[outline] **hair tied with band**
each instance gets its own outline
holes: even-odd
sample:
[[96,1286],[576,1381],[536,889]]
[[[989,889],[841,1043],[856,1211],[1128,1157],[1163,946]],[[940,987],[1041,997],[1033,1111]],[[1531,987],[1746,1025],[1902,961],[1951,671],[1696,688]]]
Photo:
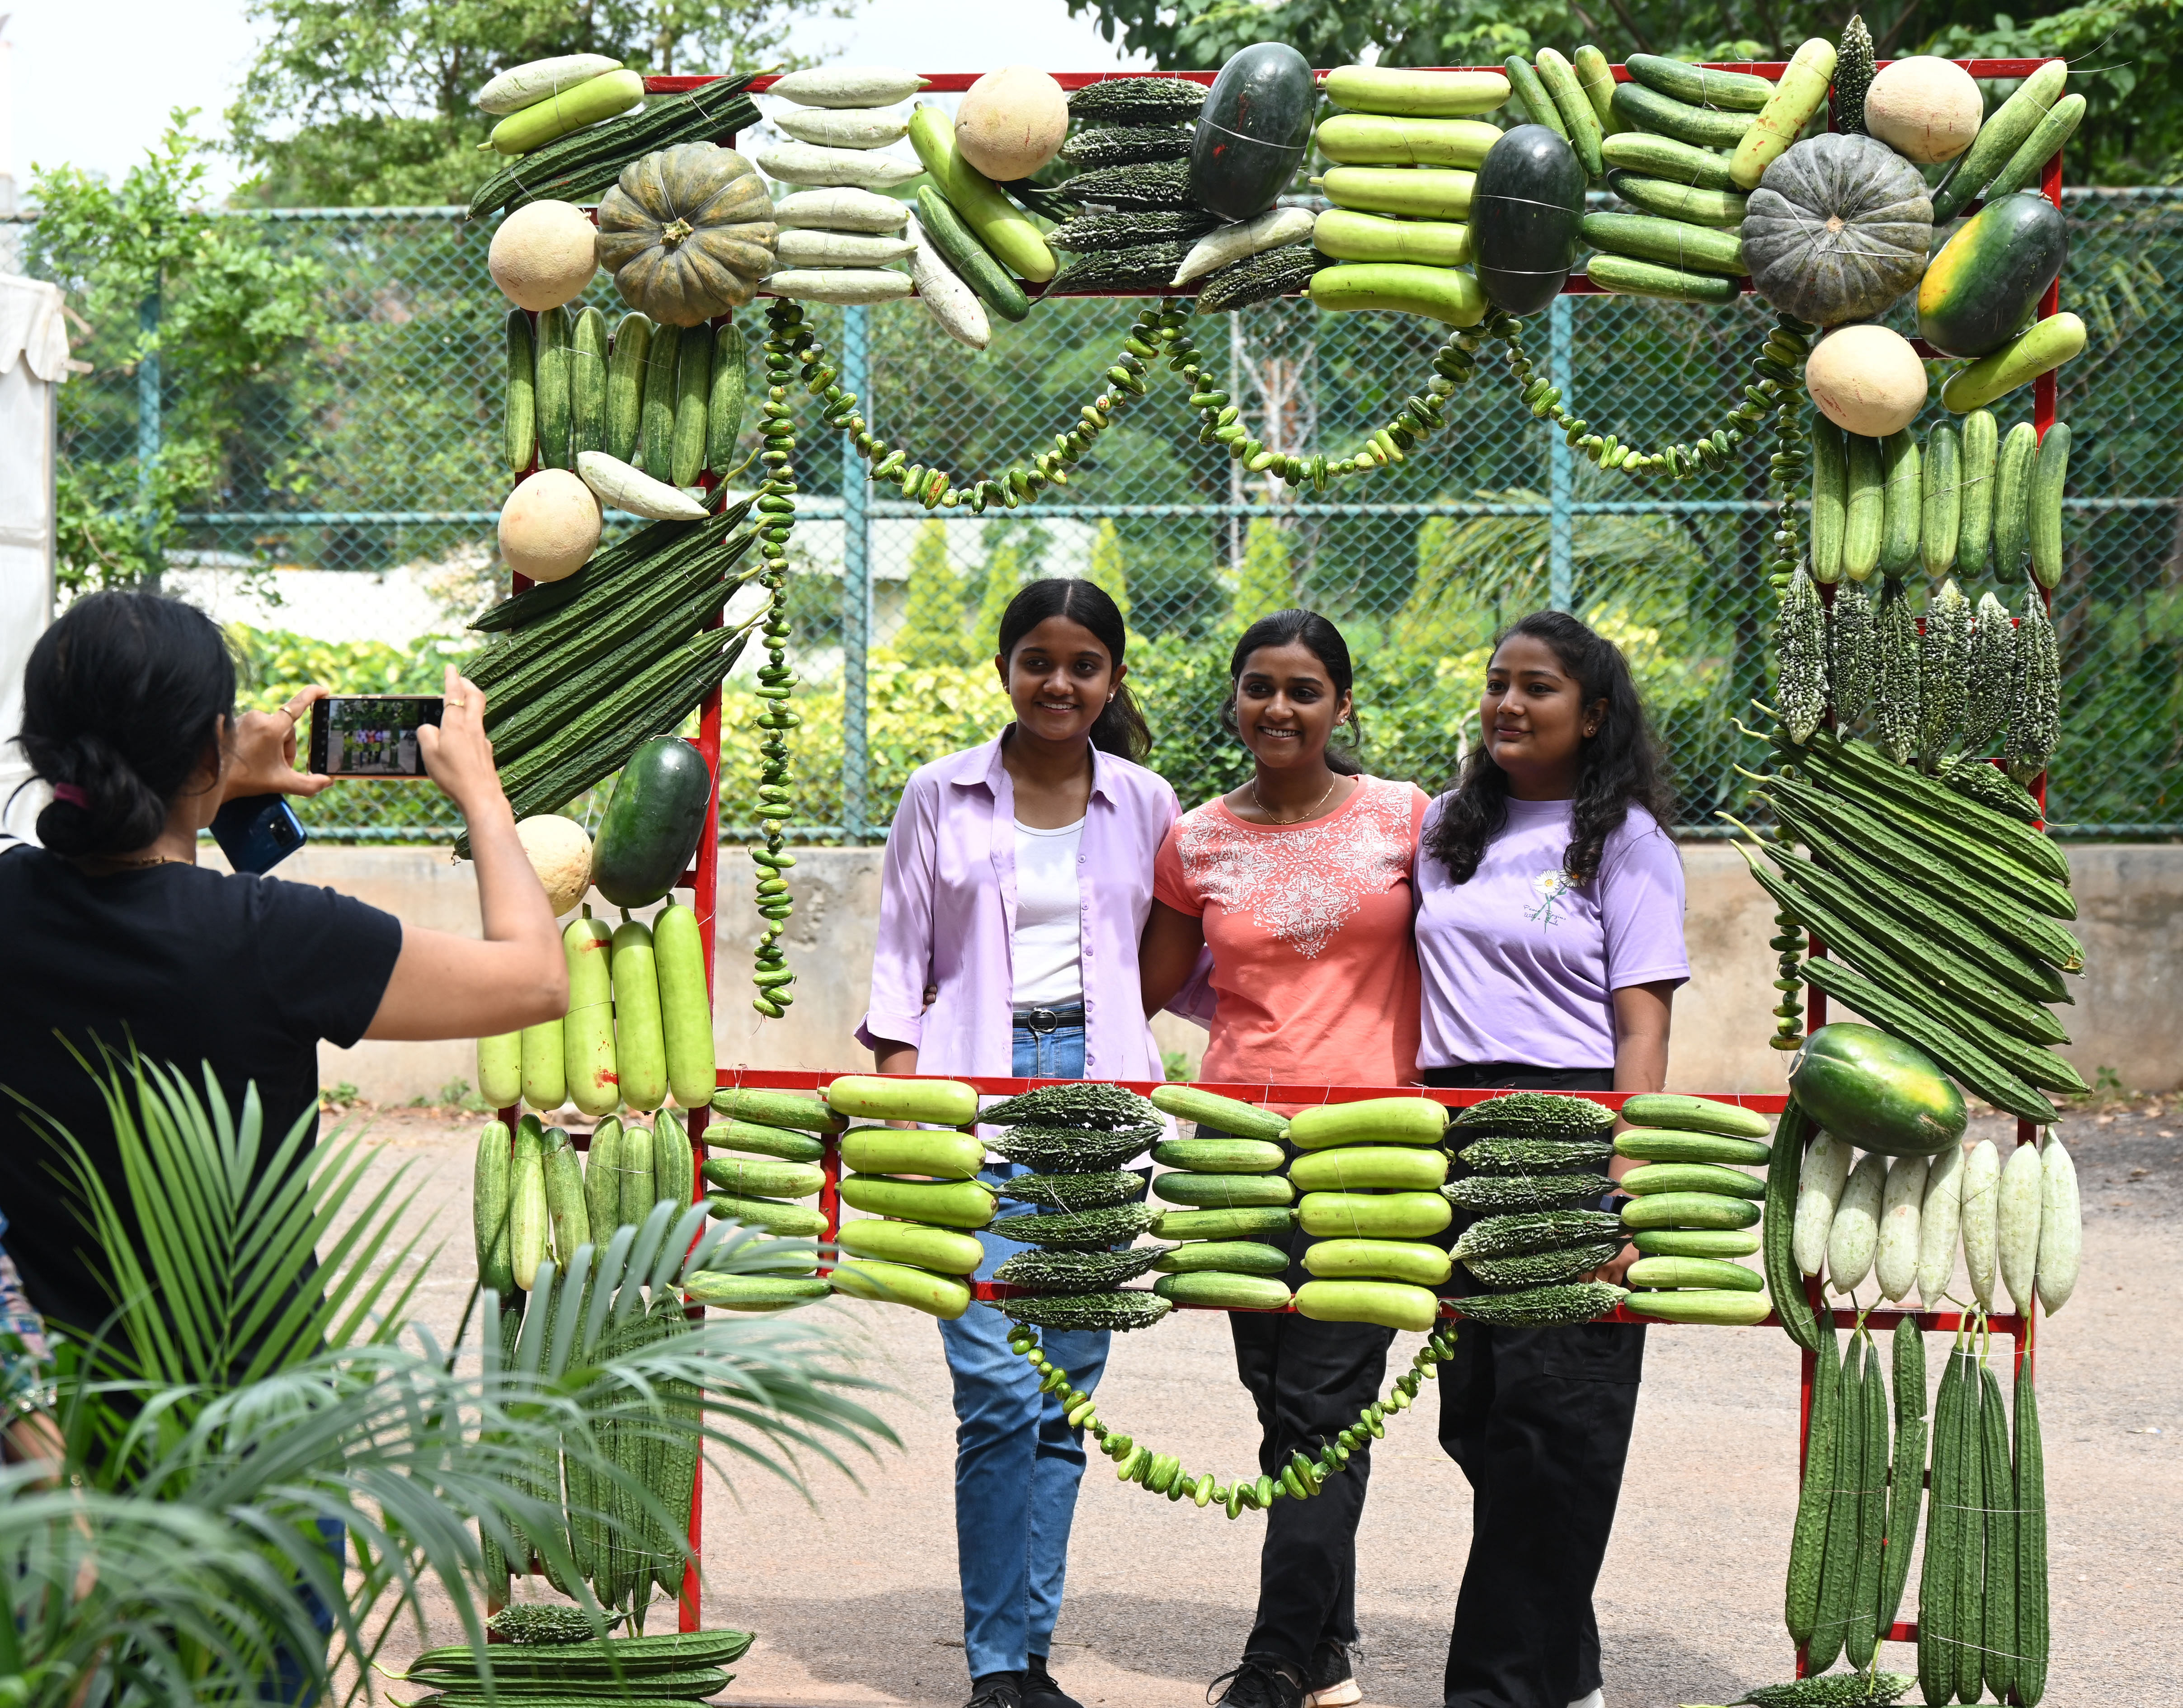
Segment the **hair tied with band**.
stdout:
[[89,797],[83,789],[71,783],[59,783],[53,787],[52,793],[55,801],[81,809],[88,809],[91,804]]

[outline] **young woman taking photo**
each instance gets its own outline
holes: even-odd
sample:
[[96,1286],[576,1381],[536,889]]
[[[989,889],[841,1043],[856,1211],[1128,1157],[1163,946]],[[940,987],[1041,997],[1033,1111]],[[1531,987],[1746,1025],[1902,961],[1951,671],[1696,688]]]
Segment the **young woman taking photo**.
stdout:
[[[1658,755],[1626,662],[1614,646],[1568,615],[1541,611],[1504,634],[1490,659],[1480,710],[1480,738],[1455,788],[1432,803],[1417,864],[1417,949],[1423,975],[1420,1078],[1427,1086],[1635,1093],[1661,1090],[1665,1082],[1672,993],[1689,976],[1683,939],[1684,883],[1676,848],[1662,826],[1669,809]],[[1531,1330],[1464,1324],[1441,1375],[1441,1440],[1474,1489],[1473,1533],[1446,1667],[1446,1708],[1598,1708],[1601,1652],[1591,1598],[1611,1530],[1641,1377],[1644,1328],[1607,1323]],[[1627,1246],[1600,1274],[1618,1280],[1636,1254]],[[1456,1292],[1479,1290],[1458,1266]]]
[[[1153,857],[1180,808],[1170,786],[1139,764],[1150,737],[1125,684],[1124,619],[1112,598],[1091,581],[1047,578],[1025,586],[1002,617],[995,664],[1014,717],[992,742],[920,767],[908,781],[886,842],[870,1009],[858,1033],[882,1072],[1141,1081],[1162,1078],[1160,1059],[1139,999],[1138,943],[1150,905]],[[972,1708],[1076,1708],[1047,1670],[1085,1449],[1056,1394],[1040,1394],[1036,1372],[1008,1349],[1006,1320],[980,1307],[941,1327],[958,1421],[956,1497],[960,1574]],[[1085,1393],[1096,1388],[1108,1351],[1106,1332],[1048,1332],[1043,1344]],[[1022,1247],[1005,1238],[1006,1219],[1030,1207],[1015,1205],[986,1233],[981,1278]],[[997,1188],[1023,1168],[998,1164],[980,1177]]]
[[[1256,761],[1248,782],[1182,817],[1159,849],[1156,898],[1142,952],[1146,1012],[1164,1006],[1191,976],[1202,947],[1212,948],[1214,1006],[1200,1078],[1210,1082],[1399,1085],[1413,1081],[1419,1040],[1419,971],[1411,937],[1413,850],[1427,800],[1415,787],[1364,776],[1353,754],[1331,741],[1341,724],[1358,731],[1348,648],[1335,626],[1314,613],[1288,609],[1254,622],[1235,647],[1225,722]],[[1360,1449],[1316,1499],[1277,1503],[1268,1515],[1257,1616],[1223,1700],[1231,1708],[1333,1708],[1360,1700],[1347,1653],[1354,1641],[1355,1536],[1369,1479],[1369,1454]],[[1275,1476],[1296,1449],[1314,1455],[1379,1393],[1392,1330],[1368,1325],[1318,1322],[1296,1315],[1231,1315],[1238,1371],[1260,1417],[1262,1472]],[[1290,1287],[1308,1279],[1297,1260],[1308,1240],[1291,1235]]]

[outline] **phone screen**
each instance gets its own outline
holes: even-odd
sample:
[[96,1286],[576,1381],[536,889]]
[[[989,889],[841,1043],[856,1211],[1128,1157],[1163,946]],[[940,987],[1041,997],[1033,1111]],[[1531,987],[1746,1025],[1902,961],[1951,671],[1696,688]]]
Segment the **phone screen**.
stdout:
[[319,775],[355,777],[422,777],[425,773],[416,732],[422,726],[440,724],[444,701],[438,696],[332,696],[313,704],[309,768]]

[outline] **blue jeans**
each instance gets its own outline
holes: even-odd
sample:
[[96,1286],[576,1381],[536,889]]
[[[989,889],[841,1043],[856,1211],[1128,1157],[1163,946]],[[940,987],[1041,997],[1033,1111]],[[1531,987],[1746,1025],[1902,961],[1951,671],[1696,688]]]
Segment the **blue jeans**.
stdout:
[[[1069,1539],[1086,1454],[1080,1432],[1068,1428],[1059,1394],[1041,1395],[1035,1368],[1008,1348],[1008,1320],[991,1306],[975,1305],[960,1319],[938,1324],[953,1378],[954,1409],[958,1420],[956,1501],[959,1572],[964,1605],[966,1657],[971,1677],[1025,1669],[1030,1655],[1047,1655],[1062,1598]],[[1041,1034],[1019,1026],[1014,1033],[1013,1072],[1022,1077],[1080,1078],[1084,1072],[1085,1037],[1080,1026]],[[1107,1359],[1108,1332],[1074,1331],[1043,1333],[1047,1356],[1069,1370],[1071,1384],[1088,1394],[1095,1388]],[[979,1235],[987,1255],[977,1274],[982,1278],[1025,1247],[990,1229]],[[994,1186],[1028,1169],[999,1163],[980,1177]],[[1001,1217],[1025,1213],[1029,1206],[1005,1205]]]

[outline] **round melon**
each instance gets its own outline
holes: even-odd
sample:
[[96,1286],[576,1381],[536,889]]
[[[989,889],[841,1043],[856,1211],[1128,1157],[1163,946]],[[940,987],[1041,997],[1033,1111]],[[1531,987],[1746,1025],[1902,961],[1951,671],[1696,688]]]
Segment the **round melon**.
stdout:
[[1036,68],[1018,65],[1002,68],[981,75],[964,95],[955,121],[955,142],[960,156],[987,177],[1003,183],[1025,178],[1055,158],[1066,136],[1069,120],[1067,96],[1053,76]]
[[564,816],[542,814],[521,820],[516,826],[517,836],[532,867],[545,890],[553,914],[558,918],[575,908],[591,885],[592,841],[581,826]]
[[1838,1022],[1822,1026],[1808,1037],[1791,1060],[1787,1079],[1797,1102],[1828,1133],[1862,1150],[1892,1156],[1932,1156],[1961,1143],[1969,1115],[1963,1096],[1931,1057],[1914,1045],[1866,1025]]
[[596,233],[591,220],[572,203],[551,200],[533,202],[514,212],[496,231],[488,250],[488,270],[495,282],[514,305],[534,312],[566,304],[582,292],[597,269]]
[[536,582],[565,579],[587,561],[599,543],[602,520],[598,499],[580,476],[569,470],[550,469],[538,471],[521,481],[505,502],[497,524],[501,557],[511,570]]
[[1928,387],[1925,367],[1908,340],[1891,329],[1873,323],[1842,326],[1822,339],[1806,360],[1805,384],[1819,411],[1844,431],[1867,437],[1881,438],[1908,427],[1925,403]]
[[1934,56],[1920,55],[1894,61],[1879,70],[1866,92],[1864,114],[1866,131],[1913,162],[1925,164],[1951,160],[1968,149],[1980,129],[1984,104],[1976,81],[1959,64]]

